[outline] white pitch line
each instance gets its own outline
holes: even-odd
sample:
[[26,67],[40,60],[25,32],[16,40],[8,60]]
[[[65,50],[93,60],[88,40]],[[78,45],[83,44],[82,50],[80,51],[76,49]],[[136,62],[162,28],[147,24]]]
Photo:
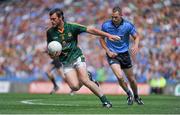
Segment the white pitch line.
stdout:
[[36,99],[32,100],[25,100],[19,101],[24,104],[35,105],[47,105],[60,106],[70,106],[68,107],[78,106],[79,108],[79,105],[75,104],[77,105],[72,104],[74,105],[66,104],[51,104],[38,102],[33,102],[36,101],[40,101],[41,100],[42,102],[42,99]]

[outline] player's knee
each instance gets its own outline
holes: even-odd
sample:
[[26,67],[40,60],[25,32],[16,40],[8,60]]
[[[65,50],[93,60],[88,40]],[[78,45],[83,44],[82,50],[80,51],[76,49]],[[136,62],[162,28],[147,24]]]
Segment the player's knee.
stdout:
[[136,80],[134,79],[128,79],[131,84],[136,84]]
[[77,91],[81,88],[78,86],[70,86],[70,87],[73,91]]

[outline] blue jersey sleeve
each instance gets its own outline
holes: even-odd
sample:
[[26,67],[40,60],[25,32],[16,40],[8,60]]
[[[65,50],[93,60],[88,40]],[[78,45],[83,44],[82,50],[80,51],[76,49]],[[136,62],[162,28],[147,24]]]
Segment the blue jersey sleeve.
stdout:
[[137,33],[135,26],[131,24],[130,29],[130,35],[133,35]]
[[101,29],[102,31],[106,32],[105,25],[106,24],[102,24]]

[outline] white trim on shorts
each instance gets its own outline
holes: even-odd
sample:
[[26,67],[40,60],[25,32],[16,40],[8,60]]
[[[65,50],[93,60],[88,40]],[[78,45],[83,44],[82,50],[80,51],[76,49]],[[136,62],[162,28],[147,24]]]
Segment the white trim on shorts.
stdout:
[[82,67],[86,68],[86,62],[82,62],[81,57],[81,56],[77,58],[76,61],[75,61],[72,63],[68,65],[63,65],[63,70],[64,74],[65,74],[80,67]]

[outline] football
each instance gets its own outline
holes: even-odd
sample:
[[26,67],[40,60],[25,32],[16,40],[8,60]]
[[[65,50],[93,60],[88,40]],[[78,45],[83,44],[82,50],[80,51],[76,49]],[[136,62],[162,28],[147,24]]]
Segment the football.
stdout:
[[51,54],[53,54],[57,52],[61,53],[62,49],[62,45],[57,41],[51,41],[48,45],[48,52]]

